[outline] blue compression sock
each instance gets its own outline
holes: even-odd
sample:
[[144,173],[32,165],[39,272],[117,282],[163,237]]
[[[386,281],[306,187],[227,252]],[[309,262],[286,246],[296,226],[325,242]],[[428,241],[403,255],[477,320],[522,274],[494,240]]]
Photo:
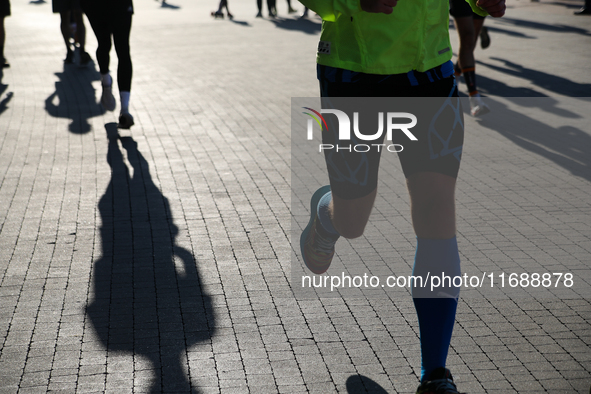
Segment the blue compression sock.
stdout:
[[335,235],[340,235],[334,228],[331,221],[329,213],[329,204],[332,199],[332,195],[330,191],[324,195],[319,201],[318,206],[318,210],[317,212],[320,223],[325,230],[329,233]]
[[[445,367],[446,361],[454,324],[459,293],[459,287],[451,287],[441,288],[442,293],[430,295],[437,298],[413,298],[414,303],[418,318],[420,333],[421,355],[421,382],[425,381],[433,370],[439,367]],[[440,278],[443,274],[447,277],[461,276],[460,263],[456,237],[449,239],[427,239],[417,238],[417,246],[413,276],[422,276],[424,281],[429,273],[432,278],[436,274]],[[417,291],[412,293],[416,297],[420,293]]]

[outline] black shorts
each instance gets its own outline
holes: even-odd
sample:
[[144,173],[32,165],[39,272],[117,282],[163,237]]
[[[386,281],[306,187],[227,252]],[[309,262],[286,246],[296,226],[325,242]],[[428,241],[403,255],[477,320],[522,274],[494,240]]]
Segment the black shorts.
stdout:
[[10,4],[9,0],[0,0],[0,17],[6,17],[11,15],[11,11]]
[[52,3],[52,7],[53,13],[59,13],[71,11],[81,11],[82,9],[81,10],[80,0],[53,0]]
[[467,17],[471,16],[475,19],[484,19],[484,17],[477,14],[473,12],[471,7],[469,3],[465,0],[450,0],[450,14],[455,18]]
[[[381,154],[397,154],[406,178],[420,172],[435,172],[457,177],[460,163],[464,136],[463,115],[451,61],[441,66],[423,73],[416,72],[386,76],[359,73],[318,65],[318,76],[320,81],[322,110],[326,124],[322,132],[322,141],[332,192],[342,199],[356,199],[370,194],[377,186],[379,165]],[[325,110],[337,109],[348,115],[351,132],[348,140],[340,139],[341,122],[337,116]],[[400,127],[391,129],[392,134],[386,133],[390,124],[409,124],[409,128]],[[374,139],[367,138],[380,129],[380,120],[383,133]],[[357,129],[364,135],[355,134],[357,118]],[[410,127],[414,117],[415,123]]]

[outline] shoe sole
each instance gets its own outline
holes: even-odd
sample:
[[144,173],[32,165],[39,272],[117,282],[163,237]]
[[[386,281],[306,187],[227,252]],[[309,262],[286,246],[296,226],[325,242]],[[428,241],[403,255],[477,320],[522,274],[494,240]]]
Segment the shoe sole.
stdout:
[[317,190],[313,195],[310,202],[310,219],[308,224],[302,233],[300,239],[300,250],[302,258],[307,268],[311,271],[316,274],[321,274],[327,271],[328,268],[320,272],[320,271],[315,268],[310,267],[306,261],[304,251],[304,246],[312,227],[316,214],[319,201],[323,196],[331,190],[330,185],[325,185]]

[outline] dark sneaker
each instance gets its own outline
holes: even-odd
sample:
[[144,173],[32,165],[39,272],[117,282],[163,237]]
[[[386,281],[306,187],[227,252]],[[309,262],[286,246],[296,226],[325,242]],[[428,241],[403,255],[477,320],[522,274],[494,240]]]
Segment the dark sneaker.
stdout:
[[480,35],[479,33],[481,48],[485,49],[489,47],[491,42],[490,37],[488,33],[488,29],[485,25],[481,28]]
[[0,68],[9,68],[10,66],[10,65],[6,59],[2,57],[0,60],[0,64],[1,66]]
[[110,85],[104,85],[103,83],[102,88],[101,103],[106,110],[110,111],[114,111],[116,107],[116,100],[112,92],[112,86]]
[[303,259],[305,264],[309,270],[316,274],[321,274],[327,271],[330,266],[335,250],[335,244],[339,237],[338,235],[331,235],[321,228],[317,213],[318,202],[324,195],[330,191],[330,186],[327,185],[322,187],[315,192],[311,198],[310,209],[311,210],[309,223],[302,233],[300,239],[300,247]]
[[428,380],[420,384],[417,389],[416,394],[459,394],[450,372],[447,368],[440,367],[431,372]]
[[86,52],[82,52],[80,55],[79,63],[80,67],[86,67],[89,63],[91,59],[91,56]]
[[119,121],[118,128],[123,129],[130,129],[130,127],[134,125],[134,121],[132,115],[126,112],[124,113],[122,112],[119,117]]

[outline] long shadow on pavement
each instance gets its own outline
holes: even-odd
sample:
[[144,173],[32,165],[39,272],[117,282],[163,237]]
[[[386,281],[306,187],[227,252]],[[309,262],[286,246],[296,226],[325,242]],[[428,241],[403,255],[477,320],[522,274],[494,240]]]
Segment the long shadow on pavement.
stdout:
[[100,80],[100,75],[96,70],[94,63],[92,60],[86,68],[79,68],[74,65],[64,65],[64,71],[55,73],[59,80],[55,84],[55,92],[50,95],[45,101],[45,108],[49,115],[54,117],[71,119],[72,121],[69,126],[69,131],[76,134],[83,134],[92,130],[88,120],[93,117],[100,116],[106,112],[98,102],[97,104],[95,92],[91,82]]
[[[478,122],[481,126],[492,130],[504,136],[518,146],[541,156],[562,167],[574,175],[591,182],[591,155],[587,152],[591,151],[591,130],[583,130],[568,125],[557,127],[550,126],[541,119],[534,118],[523,113],[530,108],[540,108],[539,113],[550,113],[566,118],[580,118],[580,116],[562,108],[559,102],[553,98],[508,98],[511,102],[511,107],[488,96],[487,100],[493,112],[482,117]],[[563,103],[562,107],[567,107],[568,103]],[[576,100],[571,97],[564,100]],[[470,106],[463,105],[465,109]]]
[[[94,263],[93,277],[94,297],[86,311],[99,339],[108,352],[134,355],[134,364],[145,363],[140,372],[154,371],[152,381],[133,383],[149,386],[151,393],[168,392],[199,392],[198,388],[186,377],[187,362],[185,356],[187,349],[200,342],[210,341],[215,329],[211,298],[203,290],[197,264],[191,252],[175,243],[179,228],[174,224],[168,200],[155,185],[151,177],[148,164],[137,148],[137,143],[130,137],[118,138],[116,123],[106,124],[109,145],[107,159],[112,171],[111,180],[98,205],[102,221],[100,230],[102,257]],[[126,152],[127,158],[133,169],[133,176],[125,162],[119,141]]]
[[321,30],[321,22],[307,18],[292,19],[290,18],[276,18],[270,20],[278,27],[287,30],[301,31],[308,34],[318,34]]
[[500,23],[508,24],[524,28],[535,30],[541,30],[548,31],[556,33],[573,33],[585,35],[591,35],[591,31],[570,25],[554,24],[554,25],[538,22],[527,20],[513,18],[507,17],[503,17],[502,19],[498,19]]
[[511,37],[523,39],[536,39],[536,37],[512,30],[500,28],[497,26],[487,26],[488,29],[491,34],[504,34]]
[[563,7],[577,10],[581,8],[581,4],[575,4],[564,2],[556,1],[552,1],[554,2],[549,2],[545,4],[550,4],[559,6],[563,6]]
[[346,385],[347,393],[350,394],[368,393],[375,394],[387,394],[387,391],[378,384],[378,383],[367,377],[362,375],[352,375],[346,380]]
[[[13,96],[13,92],[8,92],[4,98],[0,99],[0,110],[0,115],[8,108],[8,104],[12,98]],[[7,89],[8,85],[2,83],[3,76],[3,72],[1,68],[0,70],[0,98],[1,98],[4,93]]]
[[171,4],[165,1],[162,1],[161,6],[161,8],[166,8],[176,10],[181,8],[180,6]]
[[[557,75],[550,74],[537,70],[529,68],[524,66],[501,58],[491,57],[491,60],[503,63],[505,67],[481,61],[477,61],[477,63],[485,66],[499,72],[526,80],[530,81],[535,85],[564,96],[574,97],[578,97],[584,100],[591,100],[591,84],[581,83],[575,82]],[[480,82],[481,75],[479,73],[478,77]],[[506,97],[506,94],[498,94]]]

